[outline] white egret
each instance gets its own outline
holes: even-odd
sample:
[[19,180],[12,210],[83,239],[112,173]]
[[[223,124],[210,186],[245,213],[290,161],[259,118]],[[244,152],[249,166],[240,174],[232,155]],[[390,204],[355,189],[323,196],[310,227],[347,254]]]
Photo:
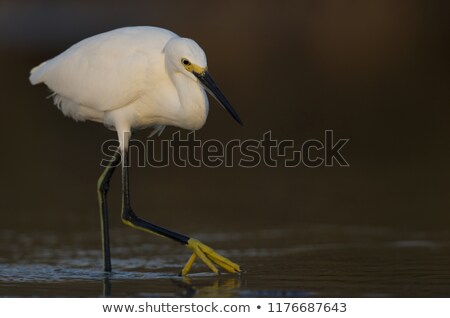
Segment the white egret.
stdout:
[[151,127],[160,133],[166,125],[170,125],[191,130],[200,129],[205,123],[209,109],[207,96],[205,90],[211,94],[241,126],[242,123],[238,115],[216,85],[208,72],[205,53],[195,41],[181,37],[170,31],[155,27],[127,27],[92,36],[74,45],[59,55],[31,69],[30,80],[32,84],[45,83],[53,92],[54,102],[63,113],[77,121],[87,120],[101,123],[117,132],[120,146],[113,159],[98,180],[98,191],[102,231],[104,270],[110,273],[111,267],[108,220],[108,211],[106,198],[110,179],[116,166],[122,161],[122,207],[121,218],[124,223],[135,228],[172,239],[188,247],[193,253],[182,270],[182,275],[188,274],[196,258],[200,258],[214,273],[218,273],[217,265],[232,273],[240,272],[239,266],[196,239],[171,231],[148,222],[137,216],[130,206],[128,168],[128,144],[131,133],[136,130]]

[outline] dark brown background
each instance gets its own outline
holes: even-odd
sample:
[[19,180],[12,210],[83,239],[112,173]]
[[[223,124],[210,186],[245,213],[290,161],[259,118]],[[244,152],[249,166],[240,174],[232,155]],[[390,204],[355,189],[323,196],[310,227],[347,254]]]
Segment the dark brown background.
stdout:
[[[83,38],[118,27],[136,25],[153,25],[167,28],[181,35],[195,39],[206,51],[211,72],[245,122],[242,129],[212,100],[208,123],[196,135],[203,140],[210,138],[226,141],[235,138],[259,138],[270,129],[276,139],[294,139],[297,145],[310,138],[322,139],[325,129],[333,129],[336,137],[351,139],[343,152],[350,164],[350,168],[223,168],[132,168],[132,194],[136,211],[156,223],[187,232],[211,229],[239,230],[306,224],[377,225],[394,227],[445,230],[450,225],[449,172],[449,43],[448,2],[384,0],[364,1],[297,1],[79,1],[4,1],[0,4],[1,122],[2,149],[1,164],[1,228],[25,231],[38,228],[98,231],[98,218],[95,185],[100,172],[100,146],[105,139],[116,137],[113,133],[95,123],[77,123],[63,116],[46,97],[49,93],[45,86],[33,87],[28,82],[29,70],[44,60],[52,57]],[[112,227],[120,226],[119,177],[115,177],[111,194]],[[170,128],[162,135],[167,139],[176,129]],[[148,132],[140,132],[137,137],[144,139]]]

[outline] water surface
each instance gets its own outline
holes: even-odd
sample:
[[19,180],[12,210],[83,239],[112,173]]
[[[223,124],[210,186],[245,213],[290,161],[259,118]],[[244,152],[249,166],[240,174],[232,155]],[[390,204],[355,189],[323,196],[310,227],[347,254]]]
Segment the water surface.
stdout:
[[190,253],[183,247],[167,240],[131,230],[125,227],[112,229],[114,236],[112,240],[113,274],[105,275],[101,270],[101,254],[98,235],[94,232],[78,233],[46,232],[20,233],[10,230],[1,230],[0,235],[0,296],[12,297],[98,297],[102,296],[123,297],[335,297],[450,297],[450,238],[446,233],[413,231],[403,232],[394,229],[371,227],[343,227],[327,225],[315,225],[298,228],[263,229],[245,233],[228,233],[224,232],[198,233],[194,235],[244,267],[246,271],[240,275],[223,274],[219,276],[210,273],[204,265],[197,262],[190,277],[184,278],[177,276]]

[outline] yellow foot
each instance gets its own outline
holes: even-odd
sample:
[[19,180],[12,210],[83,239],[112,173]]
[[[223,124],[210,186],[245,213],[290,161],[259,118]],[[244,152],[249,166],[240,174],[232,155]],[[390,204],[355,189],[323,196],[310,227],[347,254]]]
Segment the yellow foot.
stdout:
[[181,275],[185,276],[189,273],[196,258],[199,257],[214,273],[218,274],[219,271],[215,264],[221,267],[231,273],[240,273],[241,270],[239,265],[222,256],[217,253],[211,248],[197,240],[192,238],[190,238],[188,242],[187,247],[191,249],[193,253],[186,264],[181,273]]

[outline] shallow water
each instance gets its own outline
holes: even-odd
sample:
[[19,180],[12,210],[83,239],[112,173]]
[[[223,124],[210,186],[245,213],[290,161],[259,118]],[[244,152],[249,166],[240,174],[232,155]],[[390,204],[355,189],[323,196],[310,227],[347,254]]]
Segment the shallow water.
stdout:
[[245,233],[197,233],[193,235],[245,267],[245,273],[239,276],[227,274],[216,276],[209,272],[205,266],[197,262],[194,267],[194,273],[185,279],[177,275],[190,255],[185,248],[162,238],[152,237],[125,227],[113,228],[112,250],[113,273],[106,276],[101,270],[101,254],[98,235],[94,232],[76,233],[44,232],[22,233],[6,230],[0,231],[0,296],[13,297],[95,297],[103,296],[120,297],[332,297],[413,297],[450,296],[450,235],[440,232],[400,231],[386,228],[366,227],[342,227],[326,225],[317,225],[298,228],[283,228],[259,230]]

